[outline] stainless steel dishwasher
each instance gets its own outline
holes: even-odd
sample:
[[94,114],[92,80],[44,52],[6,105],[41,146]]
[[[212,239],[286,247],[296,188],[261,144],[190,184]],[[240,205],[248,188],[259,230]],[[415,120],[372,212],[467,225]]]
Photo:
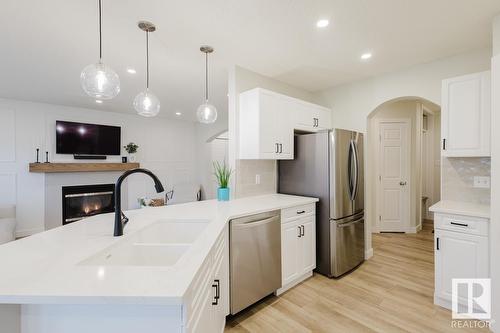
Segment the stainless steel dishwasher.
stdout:
[[274,211],[235,219],[230,221],[230,309],[231,314],[235,314],[277,290],[281,287],[281,230],[280,211]]

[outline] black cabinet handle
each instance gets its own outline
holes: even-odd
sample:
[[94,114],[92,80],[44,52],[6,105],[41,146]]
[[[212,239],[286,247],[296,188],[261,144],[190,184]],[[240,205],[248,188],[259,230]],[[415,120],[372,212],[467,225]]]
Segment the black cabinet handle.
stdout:
[[279,153],[282,153],[283,152],[282,148],[283,146],[280,142],[279,146],[280,148]]
[[451,225],[461,226],[464,227],[468,227],[468,224],[459,223],[455,222],[450,222]]
[[443,150],[446,150],[446,139],[443,139]]
[[305,236],[305,230],[304,225],[302,225],[300,226],[302,231],[301,232],[301,236]]
[[214,280],[215,284],[212,284],[212,287],[215,288],[215,292],[216,292],[214,299],[214,302],[213,300],[212,305],[218,305],[218,301],[220,297],[220,280],[216,279]]
[[302,237],[301,226],[297,226],[299,232],[298,237],[299,238],[301,238]]
[[301,215],[299,214],[304,214],[305,212],[305,210],[301,210],[303,211],[297,211],[297,214]]
[[277,143],[275,143],[276,148],[275,153],[279,153],[279,144]]
[[440,250],[440,240],[438,236],[436,239],[436,249],[439,250]]

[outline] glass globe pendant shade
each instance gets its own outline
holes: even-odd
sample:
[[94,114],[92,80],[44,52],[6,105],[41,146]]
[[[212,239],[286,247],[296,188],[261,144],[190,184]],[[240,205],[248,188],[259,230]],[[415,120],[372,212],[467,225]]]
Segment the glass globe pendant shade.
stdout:
[[158,98],[152,93],[147,89],[136,96],[134,100],[133,105],[138,114],[145,117],[154,117],[159,113],[160,109],[160,102]]
[[197,118],[199,122],[207,124],[210,124],[215,122],[217,118],[217,112],[216,108],[207,101],[203,104],[198,107],[197,112]]
[[80,77],[81,86],[88,95],[94,98],[102,100],[108,100],[117,96],[120,91],[120,83],[119,76],[112,69],[101,62],[89,65],[82,70]]

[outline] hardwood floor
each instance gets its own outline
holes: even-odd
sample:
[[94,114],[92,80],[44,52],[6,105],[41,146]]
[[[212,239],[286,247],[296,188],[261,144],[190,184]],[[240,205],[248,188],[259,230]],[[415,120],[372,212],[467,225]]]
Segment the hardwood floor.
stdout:
[[329,279],[321,275],[317,274],[279,297],[271,296],[228,320],[225,332],[385,332],[477,332],[481,329],[459,329],[451,327],[451,312],[433,304],[434,268],[432,222],[426,222],[422,231],[417,234],[373,234],[374,256],[350,274],[339,279]]

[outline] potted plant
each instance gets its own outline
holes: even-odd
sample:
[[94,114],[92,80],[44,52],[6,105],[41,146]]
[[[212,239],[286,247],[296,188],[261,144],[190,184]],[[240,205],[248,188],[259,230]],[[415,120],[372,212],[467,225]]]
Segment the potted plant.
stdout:
[[136,160],[135,154],[136,154],[139,147],[138,145],[132,142],[131,142],[124,146],[124,148],[129,156],[129,162],[135,162]]
[[214,173],[219,186],[217,194],[218,201],[229,201],[230,195],[230,191],[228,187],[229,182],[232,171],[226,164],[225,161],[222,165],[218,162],[214,162]]

